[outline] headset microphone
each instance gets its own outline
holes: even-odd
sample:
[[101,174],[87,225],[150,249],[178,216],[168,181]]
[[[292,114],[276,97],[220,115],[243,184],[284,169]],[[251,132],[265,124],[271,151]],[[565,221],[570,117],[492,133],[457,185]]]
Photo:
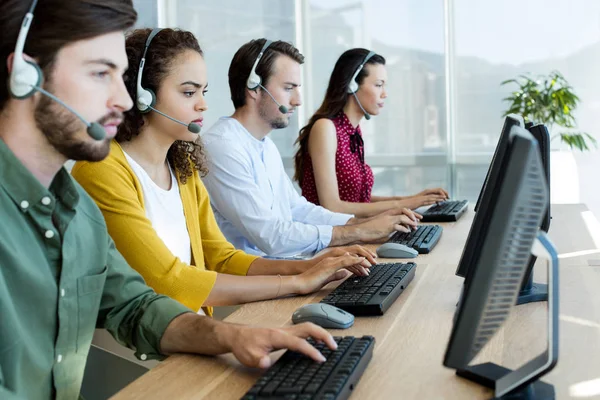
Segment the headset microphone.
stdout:
[[347,92],[353,95],[357,102],[365,117],[365,119],[370,120],[371,116],[369,113],[367,113],[358,99],[356,93],[359,89],[359,84],[355,81],[358,75],[370,58],[374,56],[377,53],[370,51],[359,66],[349,82]]
[[[188,131],[195,134],[199,134],[201,130],[201,126],[200,125],[193,122],[187,124],[164,113],[156,109],[150,105],[146,104],[145,106],[147,107],[151,110],[177,123],[187,127]],[[143,99],[142,102],[143,104]]]
[[289,110],[286,106],[280,104],[265,87],[260,84],[259,85],[270,97],[278,106],[279,111],[283,114],[287,114]]
[[363,107],[358,98],[356,94],[356,92],[351,93],[353,94],[355,98],[357,103],[362,111],[366,120],[370,120],[371,119],[371,115],[368,113],[366,111]]
[[84,118],[79,113],[62,101],[57,97],[49,92],[45,90],[40,87],[33,85],[32,87],[37,91],[50,98],[64,107],[72,113],[79,119],[87,126],[87,132],[89,136],[96,140],[103,140],[106,136],[106,132],[102,125],[96,122],[90,123]]
[[24,59],[23,52],[29,29],[34,16],[33,14],[38,0],[34,0],[23,20],[18,36],[15,48],[12,69],[10,77],[9,88],[10,93],[14,98],[21,99],[27,98],[38,92],[39,92],[60,104],[72,113],[87,126],[87,132],[89,136],[96,140],[103,140],[106,136],[106,130],[97,122],[90,123],[71,107],[52,94],[41,88],[41,84],[43,80],[43,74],[41,69],[35,62]]
[[278,106],[279,111],[283,114],[287,114],[289,110],[286,106],[280,104],[272,95],[262,84],[262,78],[256,73],[256,69],[263,55],[272,42],[271,40],[266,40],[254,63],[249,76],[246,83],[246,87],[251,90],[255,90],[259,87],[263,89]]
[[156,97],[153,90],[142,87],[142,78],[146,55],[148,49],[153,39],[162,29],[160,28],[154,28],[147,38],[143,55],[139,65],[137,81],[136,98],[136,108],[142,113],[146,113],[152,110],[153,111],[175,122],[187,127],[188,131],[195,134],[199,134],[201,130],[201,126],[193,122],[187,124],[164,113],[154,108],[156,101]]

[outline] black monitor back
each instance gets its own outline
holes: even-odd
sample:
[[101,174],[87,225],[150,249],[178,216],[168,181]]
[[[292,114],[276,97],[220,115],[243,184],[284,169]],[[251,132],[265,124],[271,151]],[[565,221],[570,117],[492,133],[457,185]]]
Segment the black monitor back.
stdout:
[[471,226],[463,252],[456,271],[456,275],[462,277],[467,277],[473,263],[472,258],[476,249],[481,246],[482,236],[482,230],[490,223],[489,219],[492,215],[486,211],[491,203],[497,195],[496,191],[501,173],[506,167],[507,161],[506,154],[510,133],[513,126],[521,126],[521,121],[515,117],[507,116],[490,165],[475,208],[476,213],[475,218]]
[[[537,141],[546,180],[548,192],[548,200],[550,199],[550,136],[547,128],[544,124],[531,125],[527,127],[527,129]],[[543,231],[548,232],[551,220],[551,212],[550,201],[548,201],[548,205],[547,211],[542,221],[541,228]]]
[[515,303],[527,267],[532,245],[535,239],[548,203],[548,193],[537,143],[530,133],[518,126],[512,126],[506,145],[506,149],[498,176],[489,183],[494,183],[493,188],[486,188],[486,192],[493,189],[494,195],[489,198],[489,204],[475,216],[483,224],[478,236],[470,235],[466,246],[473,248],[469,261],[471,264],[470,271],[465,280],[461,297],[455,316],[455,321],[444,360],[444,365],[458,369],[464,369],[503,324]]
[[[505,168],[505,157],[509,135],[513,126],[521,126],[522,122],[515,116],[507,116],[491,163],[484,184],[480,193],[478,201],[479,209],[483,209],[487,207],[492,198],[496,197],[495,190],[496,185],[495,181],[499,175],[502,168]],[[535,125],[527,123],[528,130],[537,142],[546,181],[548,193],[548,201],[547,210],[540,228],[548,233],[551,218],[549,201],[550,197],[550,137],[547,128],[542,124]],[[471,236],[481,237],[481,230],[486,223],[490,223],[484,218],[479,218],[476,216],[469,233],[456,273],[457,276],[466,277],[470,268],[471,262],[470,260],[475,247],[478,243],[470,240]],[[524,286],[532,286],[532,272],[536,259],[533,255],[530,260],[524,282]],[[478,210],[476,205],[475,211]]]
[[523,120],[519,117],[515,115],[508,115],[505,119],[503,127],[493,156],[490,164],[483,184],[481,189],[474,209],[476,213],[483,204],[480,203],[485,202],[483,195],[488,182],[493,181],[496,179],[499,173],[499,169],[496,160],[503,159],[506,149],[506,145],[511,128],[516,125],[523,127]]

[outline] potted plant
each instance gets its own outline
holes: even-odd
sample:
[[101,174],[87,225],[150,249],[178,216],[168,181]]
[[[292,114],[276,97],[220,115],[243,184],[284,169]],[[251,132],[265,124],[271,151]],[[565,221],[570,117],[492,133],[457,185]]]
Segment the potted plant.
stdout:
[[[590,150],[591,146],[596,147],[596,139],[587,133],[575,131],[576,121],[574,114],[580,100],[562,74],[556,70],[547,75],[541,75],[534,79],[527,75],[521,75],[517,78],[503,81],[501,85],[517,84],[518,88],[503,100],[509,103],[508,109],[503,115],[514,114],[522,115],[525,120],[546,125],[551,135],[551,140],[559,138],[563,148],[566,147],[570,150],[575,149],[582,151]],[[578,178],[577,165],[571,151],[555,151],[556,147],[551,154],[551,202],[556,203],[566,203],[579,202],[579,191]],[[567,131],[555,133],[553,129],[558,126],[569,130]]]

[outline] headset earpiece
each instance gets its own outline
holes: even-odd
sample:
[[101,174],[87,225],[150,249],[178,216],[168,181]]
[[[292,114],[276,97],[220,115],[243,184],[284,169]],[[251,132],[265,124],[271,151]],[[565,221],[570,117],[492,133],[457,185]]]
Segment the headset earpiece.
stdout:
[[35,62],[22,59],[18,63],[16,57],[14,59],[9,88],[11,96],[17,99],[24,99],[29,97],[36,93],[36,89],[35,86],[41,86],[43,79],[43,74],[41,68]]
[[143,114],[145,114],[151,111],[151,107],[154,107],[156,102],[156,96],[153,90],[150,89],[138,88],[136,102],[137,109]]
[[14,51],[13,61],[9,84],[9,92],[14,98],[23,99],[30,97],[36,92],[36,86],[40,86],[43,80],[43,74],[40,68],[35,62],[24,59],[23,54],[26,39],[34,16],[33,12],[37,2],[34,2],[25,16],[21,25]]
[[136,108],[142,113],[148,113],[155,106],[156,100],[156,94],[150,89],[144,88],[142,85],[142,79],[144,67],[146,59],[146,54],[153,39],[163,28],[154,28],[148,36],[138,70],[138,74],[136,88]]
[[359,66],[353,75],[348,84],[348,87],[347,92],[351,94],[355,93],[358,91],[359,87],[358,82],[357,84],[356,79],[360,72],[363,68],[365,64],[369,61],[369,59],[373,57],[376,53],[372,51],[370,51]]
[[272,42],[271,40],[266,40],[253,65],[250,73],[246,83],[246,87],[251,90],[254,90],[261,86],[262,80],[260,76],[256,73],[256,69],[261,59],[265,52]]

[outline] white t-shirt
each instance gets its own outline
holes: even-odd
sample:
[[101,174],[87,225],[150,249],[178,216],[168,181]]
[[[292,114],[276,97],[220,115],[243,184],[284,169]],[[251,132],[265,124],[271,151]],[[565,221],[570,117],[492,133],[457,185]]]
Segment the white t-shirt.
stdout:
[[165,190],[161,188],[154,182],[143,168],[132,158],[128,154],[124,152],[126,158],[141,184],[143,191],[146,215],[160,238],[171,252],[183,262],[187,264],[191,264],[191,244],[190,237],[188,232],[177,180],[172,168],[170,166],[171,180],[171,186],[170,190]]
[[[183,262],[187,264],[191,264],[191,240],[188,232],[177,180],[173,170],[169,164],[171,179],[171,186],[170,190],[165,190],[161,188],[152,180],[144,169],[132,158],[124,151],[124,154],[128,162],[141,184],[143,191],[146,215],[151,222],[158,235],[170,251]],[[200,307],[197,314],[206,315]]]

